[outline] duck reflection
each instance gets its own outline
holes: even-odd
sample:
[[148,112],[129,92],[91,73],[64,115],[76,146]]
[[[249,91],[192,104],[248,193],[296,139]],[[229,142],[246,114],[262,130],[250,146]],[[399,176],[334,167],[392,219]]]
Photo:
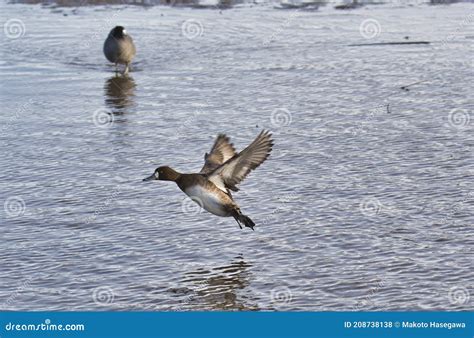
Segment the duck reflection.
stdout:
[[105,93],[105,102],[108,107],[111,108],[114,114],[121,114],[125,112],[130,106],[134,105],[134,93],[136,85],[132,77],[128,76],[116,75],[106,80],[104,87]]
[[186,296],[182,301],[180,308],[182,310],[259,310],[258,305],[254,297],[251,296],[250,290],[246,290],[250,284],[251,273],[247,270],[253,265],[246,263],[242,256],[238,256],[228,265],[214,268],[210,270],[203,268],[197,270],[193,272],[186,273],[183,283],[188,284],[191,291]]

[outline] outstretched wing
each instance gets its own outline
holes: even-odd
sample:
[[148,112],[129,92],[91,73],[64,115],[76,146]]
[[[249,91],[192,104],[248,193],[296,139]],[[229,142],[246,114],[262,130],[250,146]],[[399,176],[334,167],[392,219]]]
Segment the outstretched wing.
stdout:
[[235,149],[227,136],[223,134],[219,134],[216,139],[210,153],[206,153],[204,157],[205,163],[200,172],[201,173],[207,174],[211,172],[228,160],[233,157],[236,153]]
[[234,156],[219,166],[213,171],[208,174],[209,180],[213,182],[216,186],[225,191],[229,189],[233,191],[238,191],[237,185],[253,170],[255,169],[267,159],[272,149],[273,141],[271,138],[271,133],[267,131],[262,131],[251,144],[238,154]]

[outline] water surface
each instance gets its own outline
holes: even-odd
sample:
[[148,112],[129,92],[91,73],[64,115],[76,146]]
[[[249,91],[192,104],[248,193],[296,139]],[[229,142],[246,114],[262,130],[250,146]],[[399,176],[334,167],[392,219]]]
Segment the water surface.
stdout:
[[[277,10],[271,4],[237,6],[226,11],[166,7],[112,6],[63,7],[1,3],[1,23],[19,19],[19,29],[1,37],[1,156],[0,172],[2,197],[0,261],[0,305],[7,310],[438,310],[472,310],[473,184],[473,118],[472,81],[473,5],[464,3],[447,6],[407,5],[370,6],[346,12],[327,7],[318,11]],[[197,172],[217,133],[227,133],[241,150],[264,128],[274,132],[275,146],[271,158],[246,179],[235,197],[244,212],[257,223],[256,231],[240,230],[232,218],[219,218],[194,208],[174,184],[141,182],[159,165],[170,165],[182,172]],[[112,26],[122,24],[134,38],[138,53],[128,77],[117,77],[102,53],[102,43]],[[408,41],[431,41],[429,45],[356,47],[348,45],[372,42]],[[374,38],[370,30],[361,35],[361,24],[368,19],[376,20]],[[422,81],[405,91],[399,87]]]

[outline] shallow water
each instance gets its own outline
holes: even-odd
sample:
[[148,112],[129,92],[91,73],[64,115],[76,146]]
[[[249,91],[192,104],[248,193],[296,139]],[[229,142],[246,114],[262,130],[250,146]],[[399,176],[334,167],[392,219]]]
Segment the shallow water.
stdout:
[[[317,11],[283,11],[269,5],[241,6],[225,11],[162,7],[119,6],[63,8],[0,4],[1,22],[19,26],[2,35],[0,142],[3,154],[0,169],[2,199],[0,261],[0,307],[12,310],[472,310],[473,184],[473,116],[472,84],[473,4],[431,6],[383,5],[342,12],[327,8]],[[158,165],[170,165],[185,173],[199,170],[216,134],[227,133],[241,150],[264,128],[274,132],[275,145],[272,157],[247,178],[235,196],[243,211],[257,223],[256,231],[240,230],[232,218],[220,218],[198,210],[172,182],[142,182]],[[117,77],[102,53],[102,43],[112,25],[123,24],[134,38],[138,53],[129,77]],[[431,45],[413,45],[353,47],[349,44],[402,41],[430,41]],[[374,25],[361,34],[360,25],[366,20]],[[406,90],[399,87],[420,81]]]

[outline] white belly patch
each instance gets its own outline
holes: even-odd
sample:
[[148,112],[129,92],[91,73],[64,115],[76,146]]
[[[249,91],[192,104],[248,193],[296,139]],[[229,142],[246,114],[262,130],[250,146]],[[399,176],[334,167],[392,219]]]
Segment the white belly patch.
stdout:
[[184,192],[203,208],[209,212],[216,215],[221,216],[229,216],[228,212],[223,208],[222,202],[219,198],[219,194],[211,192],[198,185],[197,186],[193,186],[186,189]]

